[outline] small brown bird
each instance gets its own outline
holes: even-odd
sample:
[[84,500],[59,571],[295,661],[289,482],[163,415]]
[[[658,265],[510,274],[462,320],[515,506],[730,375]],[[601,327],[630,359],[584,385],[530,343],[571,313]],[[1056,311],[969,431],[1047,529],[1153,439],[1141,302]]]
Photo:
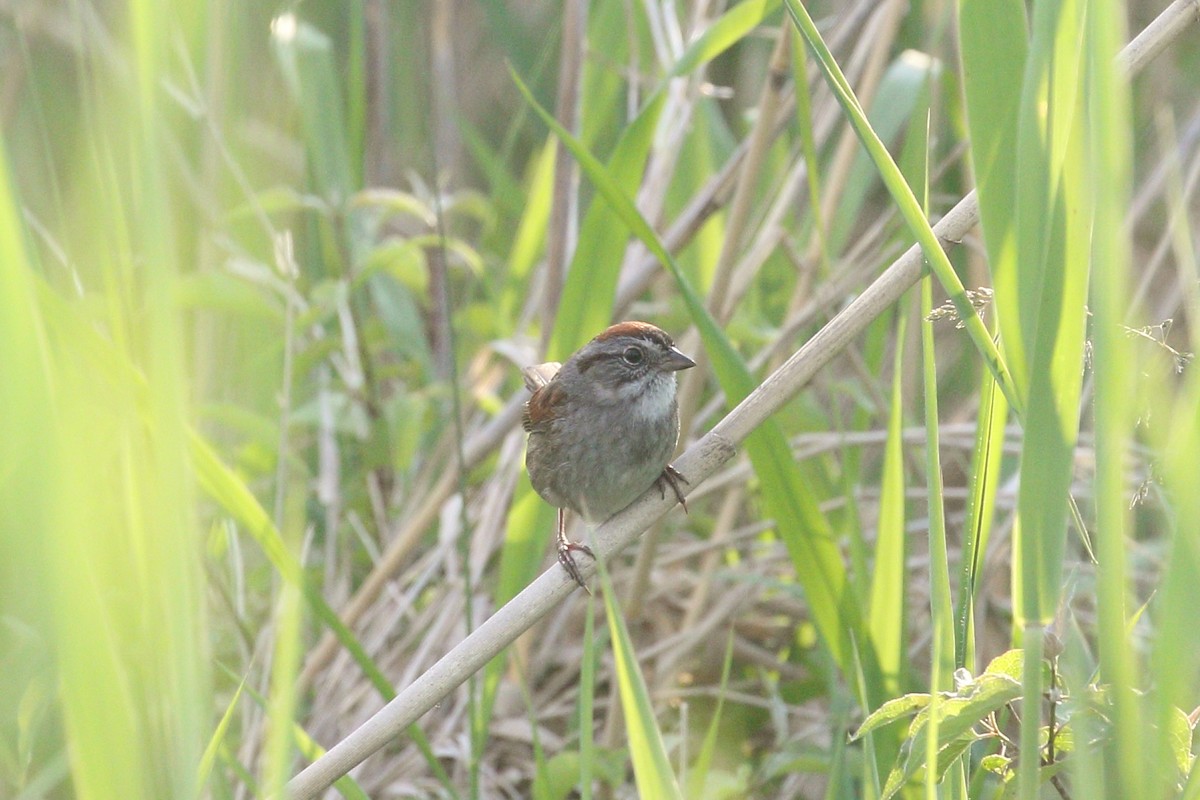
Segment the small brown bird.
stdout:
[[655,483],[664,495],[668,485],[687,510],[679,483],[687,480],[667,463],[676,448],[679,430],[675,372],[695,366],[695,362],[676,348],[670,336],[652,324],[628,320],[609,327],[561,364],[554,362],[524,368],[525,386],[533,393],[524,409],[523,426],[529,432],[526,463],[532,486],[545,501],[558,508],[557,546],[559,563],[582,586],[587,589],[571,553],[576,549],[594,557],[590,547],[566,539],[564,510],[578,512],[590,526],[601,523],[628,505]]

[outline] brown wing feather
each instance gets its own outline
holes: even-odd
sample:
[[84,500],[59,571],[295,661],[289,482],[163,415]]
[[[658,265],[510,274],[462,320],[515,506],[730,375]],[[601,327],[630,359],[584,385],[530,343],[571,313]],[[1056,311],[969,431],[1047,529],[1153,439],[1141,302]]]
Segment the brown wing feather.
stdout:
[[550,382],[534,391],[532,395],[525,405],[523,411],[522,420],[523,428],[528,432],[543,430],[557,414],[558,407],[565,401],[565,394],[562,388],[554,382]]
[[562,400],[562,389],[551,382],[563,365],[557,361],[528,366],[522,370],[525,385],[532,395],[523,408],[522,424],[525,430],[531,432],[544,426],[545,422],[553,416],[555,405]]

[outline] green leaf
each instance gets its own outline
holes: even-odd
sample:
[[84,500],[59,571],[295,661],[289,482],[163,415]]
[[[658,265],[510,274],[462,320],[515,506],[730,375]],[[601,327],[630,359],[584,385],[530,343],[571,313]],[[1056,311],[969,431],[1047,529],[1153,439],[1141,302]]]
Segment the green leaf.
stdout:
[[648,689],[643,678],[610,578],[601,560],[599,565],[607,620],[613,646],[619,693],[625,718],[626,733],[639,797],[643,800],[657,800],[683,797],[672,771],[661,734],[656,723]]
[[716,57],[749,34],[780,6],[781,0],[744,0],[728,10],[716,21],[706,28],[702,35],[693,41],[666,76],[670,78],[686,75],[702,64]]
[[433,210],[425,203],[411,193],[394,189],[372,188],[356,192],[351,199],[351,205],[355,207],[377,208],[391,215],[410,216],[431,230],[438,224]]
[[[1004,674],[994,673],[983,675],[954,696],[941,696],[935,710],[938,716],[937,733],[939,764],[947,747],[955,747],[958,751],[951,750],[946,766],[965,748],[957,748],[961,738],[975,739],[972,729],[990,714],[1019,698],[1022,690],[1021,683]],[[914,719],[909,737],[886,784],[883,796],[884,800],[893,796],[921,769],[927,764],[927,740],[929,715],[934,706],[928,704]]]
[[700,752],[688,773],[686,783],[689,797],[701,797],[711,771],[713,757],[717,746],[717,737],[722,715],[733,657],[733,632],[731,628],[727,641],[720,682],[718,686],[717,704],[702,744]]
[[425,250],[417,243],[410,239],[391,238],[383,240],[368,252],[361,271],[355,277],[355,284],[362,284],[377,273],[385,274],[414,294],[421,295],[427,292],[429,279]]
[[907,315],[902,312],[896,317],[891,395],[882,471],[874,566],[871,581],[869,624],[885,683],[885,695],[892,696],[899,692],[906,658],[906,557],[907,533],[905,529],[906,511],[903,440],[904,416],[902,388],[905,375],[903,359]]
[[1003,675],[1016,681],[1020,681],[1023,674],[1024,660],[1025,654],[1023,650],[1017,649],[1012,649],[994,658],[990,661],[983,674]]
[[962,63],[963,86],[971,148],[971,161],[974,171],[985,243],[992,269],[1015,258],[1016,173],[1013,163],[1017,147],[1017,123],[1025,61],[1028,48],[1026,11],[1024,0],[958,0],[959,50]]
[[1019,622],[1049,622],[1058,607],[1067,507],[1079,418],[1092,213],[1084,165],[1084,119],[1081,107],[1082,57],[1079,39],[1085,5],[1078,0],[1067,0],[1060,9],[1041,2],[1035,8],[1033,38],[1024,80],[1017,147],[1016,258],[993,264],[995,303],[1001,335],[1021,400],[1026,403],[1018,507],[1019,526],[1014,535],[1014,564],[1019,564],[1013,604]]
[[1007,781],[1011,779],[1013,775],[1012,764],[1012,758],[996,754],[990,754],[982,758],[980,764],[981,768],[997,775]]
[[[931,56],[914,51],[905,51],[888,67],[875,94],[876,100],[868,114],[868,123],[882,142],[898,141],[907,123],[910,139],[917,138],[924,142],[925,113],[928,109],[928,86],[942,72],[939,62]],[[879,191],[879,172],[866,152],[859,150],[848,173],[841,199],[830,220],[828,239],[831,252],[841,252],[860,224],[859,215],[871,191]]]
[[1194,758],[1192,751],[1193,729],[1187,714],[1180,709],[1174,708],[1168,722],[1167,738],[1175,765],[1181,777],[1185,777],[1191,774]]
[[973,647],[974,601],[980,585],[979,578],[991,531],[997,492],[1002,479],[1001,469],[1004,453],[1005,430],[1008,414],[1008,405],[991,375],[985,372],[981,377],[980,397],[974,448],[971,463],[967,517],[964,526],[958,600],[955,613],[955,663],[960,669],[974,663]]
[[857,731],[851,736],[851,741],[856,741],[868,733],[897,721],[913,715],[926,708],[930,702],[930,695],[923,693],[911,693],[888,701],[873,712],[869,714]]
[[278,18],[272,28],[272,44],[287,86],[300,109],[311,171],[317,188],[323,197],[338,202],[348,200],[355,182],[349,159],[345,105],[334,60],[332,43],[325,34],[290,13]]
[[508,259],[509,283],[501,303],[501,317],[507,319],[515,318],[518,305],[524,298],[529,274],[544,249],[547,226],[549,222],[553,196],[553,185],[555,158],[555,140],[550,135],[535,157],[529,180],[528,197],[515,233]]
[[233,695],[206,746],[197,768],[196,793],[198,797],[203,795],[204,788],[209,779],[218,750],[221,746],[246,683],[247,678],[243,677]]

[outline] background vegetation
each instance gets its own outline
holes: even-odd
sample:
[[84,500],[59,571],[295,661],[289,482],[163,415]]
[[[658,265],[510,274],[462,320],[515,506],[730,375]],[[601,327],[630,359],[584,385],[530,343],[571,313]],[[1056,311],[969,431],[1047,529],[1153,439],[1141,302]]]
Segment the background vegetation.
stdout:
[[[681,381],[684,450],[786,361],[821,366],[810,382],[768,383],[753,397],[780,409],[727,461],[693,474],[687,516],[675,510],[606,562],[594,599],[574,591],[510,646],[329,791],[344,797],[1200,797],[1191,739],[1200,708],[1200,517],[1197,222],[1200,131],[1200,5],[1193,0],[981,0],[892,2],[382,2],[267,4],[6,0],[0,17],[0,798],[266,797],[363,723],[552,564],[553,511],[532,492],[523,471],[520,365],[566,356],[615,318],[653,320],[702,363]],[[1164,10],[1145,59],[1116,51]],[[951,214],[964,230],[938,240],[929,227],[977,187],[979,193]],[[867,303],[915,283],[918,242],[931,273],[896,302]]]

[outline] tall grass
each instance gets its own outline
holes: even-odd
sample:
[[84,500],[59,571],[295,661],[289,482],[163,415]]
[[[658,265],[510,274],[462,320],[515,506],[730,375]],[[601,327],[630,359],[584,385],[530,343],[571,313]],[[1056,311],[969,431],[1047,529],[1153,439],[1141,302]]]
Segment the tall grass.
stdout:
[[[215,2],[14,7],[5,11],[0,220],[0,797],[314,797],[385,797],[1200,797],[1192,750],[1200,645],[1191,619],[1200,571],[1196,452],[1200,452],[1197,297],[1195,2],[1174,2],[1133,55],[1117,53],[1162,5],[1069,0],[830,4],[749,0],[740,3],[392,4],[361,0],[280,11]],[[555,514],[532,490],[522,468],[520,365],[567,356],[612,319],[651,319],[703,363],[680,386],[688,515],[653,491],[597,533],[596,603],[563,578],[548,551]]]

